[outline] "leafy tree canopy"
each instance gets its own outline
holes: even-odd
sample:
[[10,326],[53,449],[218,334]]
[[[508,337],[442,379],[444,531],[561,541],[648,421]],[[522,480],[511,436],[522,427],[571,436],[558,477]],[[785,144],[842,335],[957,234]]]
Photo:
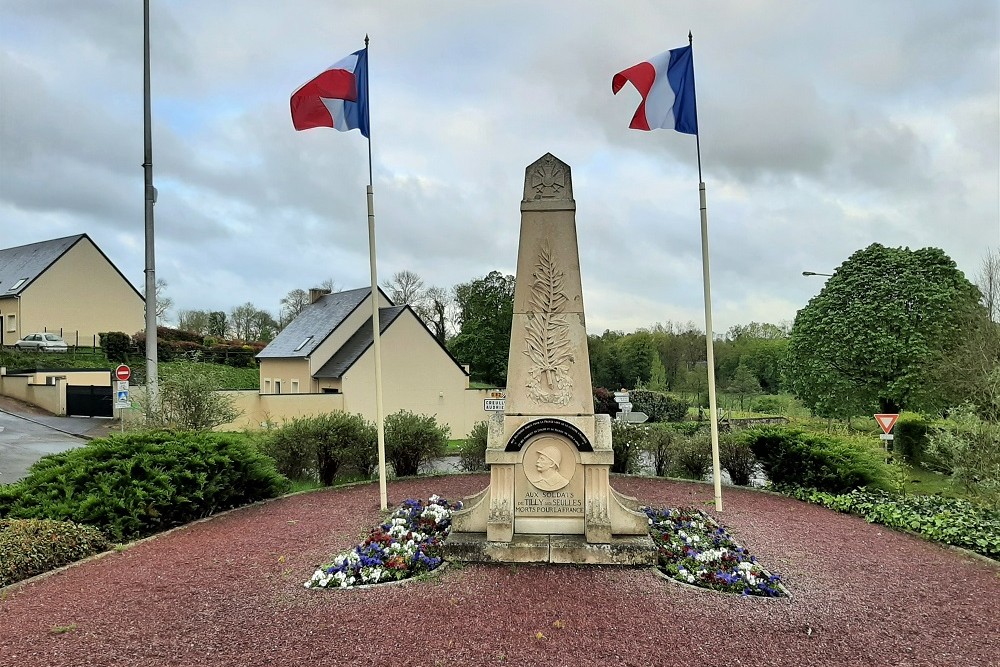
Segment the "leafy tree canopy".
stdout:
[[941,352],[955,347],[962,338],[961,324],[969,311],[979,307],[980,293],[941,249],[929,248],[913,250],[873,244],[849,257],[826,283],[821,292],[798,313],[789,338],[787,375],[800,399],[822,416],[849,416],[877,408],[883,412],[897,412],[902,408],[917,410],[936,407],[941,398],[925,387],[928,361]]
[[459,333],[448,342],[449,349],[460,362],[469,364],[472,379],[501,386],[505,386],[512,320],[515,278],[493,270],[486,277],[454,286]]

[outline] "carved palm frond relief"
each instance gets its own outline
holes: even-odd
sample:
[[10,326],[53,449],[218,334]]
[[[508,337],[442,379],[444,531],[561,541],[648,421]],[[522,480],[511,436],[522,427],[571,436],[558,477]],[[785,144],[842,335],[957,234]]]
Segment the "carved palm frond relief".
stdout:
[[563,289],[564,273],[555,266],[549,246],[543,244],[535,268],[529,301],[530,310],[526,319],[526,354],[532,362],[527,387],[529,396],[537,401],[564,405],[569,402],[572,391],[571,365],[574,361],[569,334],[570,327],[563,312],[568,299]]

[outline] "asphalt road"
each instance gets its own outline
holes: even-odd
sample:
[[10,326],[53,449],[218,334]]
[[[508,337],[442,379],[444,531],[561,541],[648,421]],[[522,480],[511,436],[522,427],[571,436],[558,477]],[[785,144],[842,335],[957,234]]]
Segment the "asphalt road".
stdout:
[[29,467],[43,456],[68,450],[86,444],[87,439],[66,433],[46,425],[5,412],[0,412],[0,483],[9,484],[25,477]]

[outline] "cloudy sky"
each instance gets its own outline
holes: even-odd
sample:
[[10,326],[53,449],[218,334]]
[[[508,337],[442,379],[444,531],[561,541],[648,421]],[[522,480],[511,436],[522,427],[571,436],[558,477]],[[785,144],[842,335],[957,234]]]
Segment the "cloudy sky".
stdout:
[[[495,271],[514,273],[524,168],[548,151],[572,166],[588,329],[593,333],[670,321],[704,323],[695,137],[665,130],[643,132],[626,129],[640,98],[631,86],[612,97],[611,78],[617,72],[686,41],[693,30],[703,171],[707,187],[715,332],[749,321],[786,322],[822,287],[823,277],[802,277],[802,270],[830,273],[855,251],[871,244],[943,248],[972,279],[987,249],[1000,247],[1000,20],[995,0],[797,2],[726,0],[702,2],[522,2],[266,0],[152,0],[151,25],[156,272],[179,309],[227,310],[247,301],[276,314],[285,293],[332,279],[343,289],[370,285],[366,205],[368,144],[358,132],[294,131],[288,114],[291,91],[370,39],[372,149],[380,281],[403,269],[418,273],[429,284],[448,288]],[[144,281],[142,3],[137,0],[0,0],[0,248],[86,232],[137,287]]]

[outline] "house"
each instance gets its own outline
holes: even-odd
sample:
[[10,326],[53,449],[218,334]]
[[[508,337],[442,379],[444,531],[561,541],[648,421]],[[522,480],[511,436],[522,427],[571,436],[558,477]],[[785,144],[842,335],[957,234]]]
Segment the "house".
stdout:
[[[320,412],[324,405],[375,420],[376,408],[371,288],[363,288],[334,293],[318,290],[310,290],[311,303],[259,353],[261,414],[271,421],[280,421],[281,417]],[[469,374],[430,332],[410,306],[394,304],[378,289],[383,406],[386,415],[405,409],[415,413],[436,416],[439,422],[449,425],[453,437],[464,437],[475,422],[485,418],[482,391],[469,390]],[[328,396],[325,401],[316,394]]]
[[69,345],[99,346],[98,333],[110,331],[121,331],[131,335],[144,329],[144,298],[133,285],[86,234],[71,236],[0,250],[0,345],[12,345],[23,335],[44,331],[60,333]]

